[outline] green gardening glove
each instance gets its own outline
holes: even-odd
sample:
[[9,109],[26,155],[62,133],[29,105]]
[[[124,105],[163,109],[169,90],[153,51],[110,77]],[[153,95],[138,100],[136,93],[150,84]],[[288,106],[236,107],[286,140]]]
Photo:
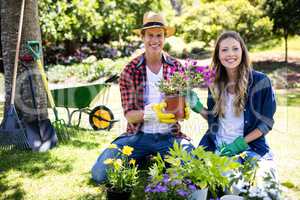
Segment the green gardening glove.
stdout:
[[233,156],[243,151],[247,150],[249,146],[248,145],[245,141],[243,137],[240,136],[237,138],[231,143],[225,146],[221,149],[221,156]]
[[189,106],[194,112],[199,113],[202,111],[203,107],[203,105],[195,92],[191,90],[190,90],[185,93],[186,99],[187,103],[188,101]]

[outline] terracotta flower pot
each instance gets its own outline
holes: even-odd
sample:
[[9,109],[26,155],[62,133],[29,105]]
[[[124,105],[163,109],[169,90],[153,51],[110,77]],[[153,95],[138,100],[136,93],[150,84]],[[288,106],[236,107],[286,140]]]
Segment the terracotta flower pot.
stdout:
[[165,99],[165,101],[167,105],[165,109],[166,112],[174,114],[177,120],[183,120],[185,116],[185,97],[183,96],[166,96]]
[[129,200],[131,193],[131,192],[116,191],[111,189],[112,188],[107,188],[107,200]]

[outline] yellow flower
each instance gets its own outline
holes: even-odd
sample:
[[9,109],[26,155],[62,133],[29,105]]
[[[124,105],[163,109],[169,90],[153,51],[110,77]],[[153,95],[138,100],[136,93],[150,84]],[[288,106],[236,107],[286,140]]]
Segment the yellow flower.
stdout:
[[247,157],[247,153],[245,152],[243,152],[238,155],[243,159],[245,159]]
[[135,165],[136,161],[137,160],[131,159],[129,162],[129,164]]
[[114,164],[114,168],[116,169],[120,169],[118,168],[122,167],[122,160],[120,159],[116,159],[118,160],[115,160],[113,164]]
[[117,147],[117,145],[115,144],[111,144],[107,147],[110,149],[116,149]]
[[122,150],[122,153],[125,155],[130,156],[131,155],[133,150],[134,150],[132,147],[128,146],[124,146]]
[[113,163],[113,159],[109,158],[105,160],[104,163],[104,164],[108,165]]

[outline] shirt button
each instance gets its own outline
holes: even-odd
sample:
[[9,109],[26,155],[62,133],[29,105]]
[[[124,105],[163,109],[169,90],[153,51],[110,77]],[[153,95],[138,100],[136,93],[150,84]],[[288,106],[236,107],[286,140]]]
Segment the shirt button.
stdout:
[[243,110],[246,111],[246,109]]
[[245,123],[247,124],[248,122],[246,119]]

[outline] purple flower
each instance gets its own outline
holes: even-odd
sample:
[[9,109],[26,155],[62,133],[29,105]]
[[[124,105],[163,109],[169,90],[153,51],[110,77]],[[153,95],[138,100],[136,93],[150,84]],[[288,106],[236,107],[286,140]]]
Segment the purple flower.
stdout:
[[175,67],[172,67],[168,68],[168,73],[169,75],[173,75],[174,74],[176,70]]
[[191,184],[193,182],[189,179],[185,179],[185,181],[187,184]]
[[188,184],[188,188],[192,191],[196,190],[197,189],[195,185],[194,184],[190,184],[189,186]]
[[168,174],[164,174],[163,177],[164,177],[162,181],[162,182],[166,184],[167,183],[169,182],[169,178]]
[[179,180],[175,180],[171,182],[171,185],[174,186],[181,184],[181,181]]
[[168,188],[167,190],[167,187],[159,184],[156,186],[156,191],[159,192],[167,192]]
[[148,185],[145,189],[146,194],[148,192],[152,192],[152,190],[151,186]]
[[196,67],[196,72],[199,73],[203,73],[204,69],[203,67]]
[[180,196],[184,197],[188,196],[189,193],[182,189],[178,189],[177,192]]
[[204,72],[203,74],[205,77],[209,77],[210,76],[210,72],[206,72],[208,71]]

